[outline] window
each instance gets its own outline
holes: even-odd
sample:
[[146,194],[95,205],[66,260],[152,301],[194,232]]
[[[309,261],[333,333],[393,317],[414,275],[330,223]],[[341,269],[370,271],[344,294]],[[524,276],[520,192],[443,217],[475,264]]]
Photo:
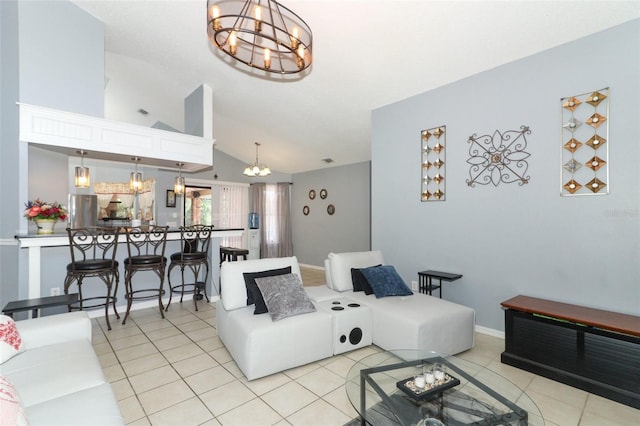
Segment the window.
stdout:
[[208,225],[212,225],[212,191],[211,187],[191,186],[187,185],[185,188],[184,201],[184,225],[189,226],[197,224]]
[[[244,185],[223,184],[225,185],[216,185],[218,192],[217,227],[222,228],[246,228],[249,210],[248,207],[248,187]],[[223,237],[220,245],[232,247],[245,248],[246,246],[243,241],[243,237]]]

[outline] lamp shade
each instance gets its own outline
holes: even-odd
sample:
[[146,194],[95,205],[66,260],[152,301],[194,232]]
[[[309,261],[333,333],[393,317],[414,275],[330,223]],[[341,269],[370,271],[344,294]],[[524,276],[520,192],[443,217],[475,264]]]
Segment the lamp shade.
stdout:
[[130,188],[135,191],[139,191],[142,187],[142,174],[139,172],[131,172],[130,177]]
[[90,188],[90,171],[88,167],[75,167],[75,187],[80,188]]
[[175,177],[174,184],[174,192],[177,196],[178,195],[184,194],[185,188],[185,178],[180,176],[177,177]]

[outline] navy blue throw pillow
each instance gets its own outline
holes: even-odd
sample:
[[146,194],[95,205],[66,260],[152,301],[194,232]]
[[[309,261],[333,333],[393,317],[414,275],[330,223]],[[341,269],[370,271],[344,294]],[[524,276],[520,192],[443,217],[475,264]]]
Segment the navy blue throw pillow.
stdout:
[[[374,293],[373,289],[372,289],[367,280],[362,273],[360,268],[351,268],[351,272],[353,288],[353,292],[360,291],[364,291],[365,295],[370,295]],[[380,264],[376,266],[381,266]]]
[[376,296],[376,298],[380,298],[390,296],[404,296],[413,295],[413,293],[398,274],[394,267],[390,265],[385,265],[383,266],[378,266],[361,269],[361,272],[368,282]]

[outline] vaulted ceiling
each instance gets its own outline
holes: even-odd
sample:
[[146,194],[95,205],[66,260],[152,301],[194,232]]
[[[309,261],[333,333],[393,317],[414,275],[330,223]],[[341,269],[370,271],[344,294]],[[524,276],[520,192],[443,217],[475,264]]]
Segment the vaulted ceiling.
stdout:
[[[105,116],[109,119],[144,125],[160,121],[179,130],[184,129],[184,98],[202,84],[211,86],[214,98],[214,134],[217,149],[250,164],[255,158],[254,140],[261,143],[260,160],[279,172],[294,173],[370,160],[370,114],[374,109],[611,27],[640,16],[640,1],[421,1],[375,0],[370,1],[282,0],[283,4],[301,16],[313,30],[313,65],[304,77],[288,81],[264,77],[263,71],[253,74],[242,64],[232,65],[210,46],[206,33],[206,0],[137,1],[72,0],[79,6],[105,23],[106,41]],[[140,107],[149,112],[146,117],[137,112]],[[331,157],[335,162],[328,166],[323,160]],[[619,50],[625,46],[610,46]]]

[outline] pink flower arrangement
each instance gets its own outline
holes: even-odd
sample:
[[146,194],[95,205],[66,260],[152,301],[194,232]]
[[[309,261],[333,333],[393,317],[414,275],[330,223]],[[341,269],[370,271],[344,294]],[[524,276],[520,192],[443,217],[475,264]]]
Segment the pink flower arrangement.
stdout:
[[67,212],[62,205],[57,202],[52,203],[44,202],[39,199],[32,201],[30,201],[25,204],[26,208],[24,215],[28,220],[53,219],[66,220],[67,216]]

